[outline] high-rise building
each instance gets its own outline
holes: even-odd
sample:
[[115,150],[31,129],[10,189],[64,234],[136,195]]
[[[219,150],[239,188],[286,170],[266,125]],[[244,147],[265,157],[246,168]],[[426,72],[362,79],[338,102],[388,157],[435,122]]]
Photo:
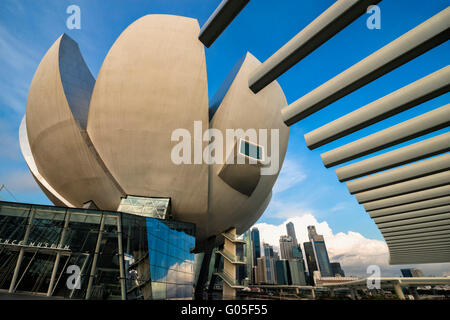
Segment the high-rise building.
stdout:
[[301,247],[300,246],[296,246],[292,248],[292,253],[293,259],[303,260],[303,255],[301,249]]
[[264,257],[258,257],[257,259],[257,263],[255,268],[255,283],[260,284],[266,283],[265,276],[265,264]]
[[339,276],[345,277],[345,274],[340,264],[341,263],[336,262],[332,262],[331,264],[332,274],[334,277]]
[[401,274],[402,272],[403,277],[423,277],[424,275],[422,271],[422,270],[414,268],[410,268],[406,269],[401,269]]
[[279,240],[280,246],[281,259],[287,259],[287,260],[295,258],[293,256],[293,250],[295,247],[295,245],[292,238],[290,236],[282,235]]
[[288,264],[288,260],[278,260],[275,265],[276,269],[277,279],[277,284],[282,285],[289,285],[290,272],[289,269]]
[[251,231],[251,240],[253,247],[253,263],[255,267],[257,264],[257,259],[262,256],[261,255],[260,238],[260,236],[258,228],[253,228]]
[[283,259],[276,262],[277,284],[282,285],[305,285],[307,284],[305,271],[304,266],[301,260],[294,259],[290,260]]
[[275,264],[275,260],[270,257],[265,256],[257,258],[257,265],[255,269],[255,282],[258,284],[276,284]]
[[296,259],[294,260],[288,260],[288,263],[290,275],[290,281],[289,285],[305,285],[307,284],[305,272],[304,265],[301,260]]
[[274,253],[273,246],[269,245],[271,244],[263,243],[264,255],[264,256],[272,258],[274,258]]
[[275,284],[276,282],[275,266],[274,251],[272,246],[266,243],[263,243],[264,253],[264,277],[265,283],[270,284]]
[[322,277],[332,277],[332,272],[330,262],[323,236],[316,233],[315,226],[308,226],[308,232],[309,238],[314,250],[314,255],[315,255],[318,268]]
[[287,234],[287,235],[291,237],[294,244],[296,246],[298,245],[295,231],[294,224],[291,222],[290,222],[286,224]]
[[305,242],[304,245],[305,256],[306,262],[308,269],[308,281],[310,285],[314,285],[314,281],[313,277],[314,271],[318,271],[317,263],[316,261],[313,247],[312,242]]
[[273,257],[275,261],[281,260],[280,259],[280,257],[278,252],[276,251],[274,251],[274,253]]

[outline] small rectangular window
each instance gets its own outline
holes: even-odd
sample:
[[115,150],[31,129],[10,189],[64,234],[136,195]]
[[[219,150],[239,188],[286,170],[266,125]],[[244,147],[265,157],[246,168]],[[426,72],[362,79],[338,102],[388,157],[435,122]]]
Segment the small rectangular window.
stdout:
[[242,139],[240,141],[240,153],[246,156],[259,160],[263,160],[263,151],[262,147],[251,143]]

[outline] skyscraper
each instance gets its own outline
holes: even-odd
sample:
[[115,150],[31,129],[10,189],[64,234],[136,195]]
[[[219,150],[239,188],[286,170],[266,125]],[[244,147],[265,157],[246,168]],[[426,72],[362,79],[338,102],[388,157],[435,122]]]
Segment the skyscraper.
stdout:
[[332,272],[333,276],[340,276],[345,277],[345,274],[342,268],[341,267],[340,263],[336,262],[332,262],[331,265]]
[[402,272],[403,277],[423,277],[424,275],[422,271],[423,270],[413,268],[410,268],[406,269],[401,269],[401,274]]
[[251,239],[253,247],[253,263],[255,267],[257,264],[257,259],[262,256],[261,255],[260,238],[259,230],[257,228],[253,228],[251,231]]
[[290,222],[286,224],[287,234],[287,235],[291,237],[294,244],[296,246],[298,245],[295,231],[294,224],[291,222]]
[[289,272],[288,260],[278,260],[275,265],[276,269],[277,279],[277,284],[282,285],[289,285],[290,271]]
[[274,258],[274,253],[273,246],[269,245],[271,244],[263,243],[264,255],[264,256],[272,258]]
[[289,260],[294,258],[293,255],[293,250],[295,247],[295,245],[292,238],[289,236],[282,235],[279,240],[280,245],[280,249],[281,259],[285,259]]
[[308,226],[308,235],[313,248],[318,268],[322,277],[329,277],[333,276],[330,263],[329,258],[324,240],[322,235],[317,234],[315,226]]
[[308,269],[308,274],[309,284],[314,285],[314,281],[313,277],[314,271],[317,271],[318,269],[313,247],[312,242],[305,242],[304,245],[305,256]]
[[306,279],[304,266],[301,260],[296,259],[294,260],[288,260],[289,271],[290,275],[290,285],[306,285]]
[[264,271],[265,283],[270,284],[276,284],[275,263],[273,247],[267,243],[263,243],[264,253]]
[[266,283],[265,276],[265,264],[264,257],[261,257],[257,258],[257,263],[255,267],[254,266],[255,274],[255,283],[260,284]]

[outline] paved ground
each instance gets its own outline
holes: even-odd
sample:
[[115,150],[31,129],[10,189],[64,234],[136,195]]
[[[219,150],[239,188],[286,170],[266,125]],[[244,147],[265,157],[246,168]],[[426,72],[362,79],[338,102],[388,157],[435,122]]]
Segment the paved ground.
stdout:
[[33,295],[19,294],[21,293],[15,294],[10,294],[6,292],[0,292],[0,300],[62,300],[61,298],[49,297],[37,295]]

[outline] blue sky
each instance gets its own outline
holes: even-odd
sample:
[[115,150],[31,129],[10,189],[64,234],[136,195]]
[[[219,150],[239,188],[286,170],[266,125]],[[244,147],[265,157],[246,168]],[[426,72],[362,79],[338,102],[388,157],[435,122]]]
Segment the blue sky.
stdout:
[[[1,0],[0,8],[0,185],[4,183],[20,202],[50,203],[32,180],[20,153],[17,136],[20,121],[24,114],[28,88],[40,60],[56,39],[64,32],[78,42],[84,57],[95,78],[107,53],[121,32],[131,23],[143,15],[160,13],[181,15],[197,18],[201,26],[221,1],[217,0],[107,0]],[[443,105],[449,102],[449,93],[316,150],[308,151],[302,135],[320,126],[431,73],[447,65],[449,60],[450,46],[447,42],[329,106],[292,127],[286,163],[276,187],[272,203],[259,222],[278,224],[306,212],[311,213],[319,221],[326,221],[334,233],[353,231],[369,238],[382,240],[382,236],[373,222],[347,190],[345,185],[338,182],[334,169],[325,169],[319,157],[323,152]],[[366,26],[367,14],[361,17],[278,79],[290,104],[295,100],[445,8],[449,2],[445,0],[384,0],[379,5],[381,12],[381,30],[369,30]],[[262,61],[266,59],[334,2],[330,0],[302,1],[295,0],[253,0],[206,53],[208,74],[209,96],[212,97],[234,64],[248,51]],[[67,30],[66,25],[66,8],[73,3],[81,7],[81,30]],[[445,132],[447,128],[400,145],[406,145]],[[0,197],[4,200],[15,200],[2,190]]]

